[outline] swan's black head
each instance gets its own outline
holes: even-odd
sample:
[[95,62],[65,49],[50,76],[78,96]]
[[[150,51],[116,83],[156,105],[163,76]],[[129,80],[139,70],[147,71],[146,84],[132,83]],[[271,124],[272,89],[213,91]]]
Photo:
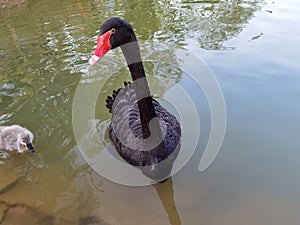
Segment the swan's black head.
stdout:
[[117,17],[112,17],[105,21],[101,27],[100,28],[99,37],[112,30],[112,34],[110,36],[110,41],[111,49],[113,49],[120,46],[130,42],[135,41],[136,40],[132,40],[134,36],[134,33],[132,28],[130,24],[126,21]]
[[133,30],[130,24],[126,21],[117,17],[111,17],[103,23],[100,29],[99,35],[97,39],[97,46],[95,50],[94,54],[90,59],[89,61],[90,65],[93,65],[98,61],[110,50],[131,42],[136,41],[136,38]]

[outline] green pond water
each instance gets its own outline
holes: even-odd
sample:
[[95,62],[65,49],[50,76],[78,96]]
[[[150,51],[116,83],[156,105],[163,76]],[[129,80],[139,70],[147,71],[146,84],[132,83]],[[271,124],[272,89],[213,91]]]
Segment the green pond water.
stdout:
[[[202,225],[248,225],[298,224],[300,220],[300,181],[299,177],[300,163],[300,103],[300,66],[299,62],[300,36],[299,24],[300,2],[295,0],[255,1],[232,0],[226,1],[137,1],[88,1],[84,0],[48,1],[29,0],[17,7],[0,9],[0,125],[20,124],[34,132],[35,153],[18,154],[0,151],[0,160],[0,192],[0,224],[11,224],[9,215],[4,216],[2,203],[29,207],[36,212],[36,216],[49,215],[35,223],[30,216],[22,214],[22,210],[17,211],[16,216],[21,215],[19,224],[79,224],[138,225],[143,224]],[[183,136],[181,153],[189,155],[177,164],[182,165],[170,180],[163,184],[136,186],[120,184],[100,174],[91,163],[97,164],[97,156],[105,153],[108,145],[113,154],[107,131],[110,115],[105,106],[105,97],[131,79],[120,50],[112,51],[93,67],[88,66],[88,60],[95,48],[97,31],[102,23],[111,16],[120,16],[131,23],[138,38],[152,94],[178,116],[181,122]],[[211,137],[213,129],[225,133],[219,153],[208,169],[199,172],[199,164]],[[213,106],[214,98],[208,94],[217,87],[221,91],[227,111],[222,121],[212,120],[219,108]],[[197,77],[204,77],[203,68],[218,81],[212,86],[197,83]],[[91,111],[87,102],[94,97],[95,84],[102,85]],[[192,54],[194,60],[180,60]],[[88,146],[87,152],[83,152],[80,146]],[[85,126],[91,130],[77,130]],[[114,172],[115,166],[107,167]],[[189,113],[196,111],[198,116]],[[94,142],[95,135],[100,138]]]

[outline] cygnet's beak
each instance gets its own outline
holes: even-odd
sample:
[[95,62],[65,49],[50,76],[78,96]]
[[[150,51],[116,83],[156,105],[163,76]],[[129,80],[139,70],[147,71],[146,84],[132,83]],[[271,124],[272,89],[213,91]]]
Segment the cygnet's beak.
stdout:
[[35,151],[35,150],[31,143],[30,143],[28,144],[27,145],[28,150],[29,148],[30,153],[34,153]]

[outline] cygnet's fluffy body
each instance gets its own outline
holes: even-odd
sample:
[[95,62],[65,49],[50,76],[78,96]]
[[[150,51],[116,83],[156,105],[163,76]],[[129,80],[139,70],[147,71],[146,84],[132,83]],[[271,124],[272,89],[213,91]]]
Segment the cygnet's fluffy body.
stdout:
[[25,150],[29,150],[30,152],[34,152],[34,149],[32,145],[33,137],[34,139],[32,132],[27,129],[22,127],[18,125],[13,125],[9,126],[0,126],[0,150],[17,151],[22,154]]

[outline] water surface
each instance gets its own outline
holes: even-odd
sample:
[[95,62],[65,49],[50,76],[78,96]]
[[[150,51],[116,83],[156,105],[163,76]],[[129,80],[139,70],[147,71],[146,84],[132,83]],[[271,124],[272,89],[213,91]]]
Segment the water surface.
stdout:
[[[297,210],[300,206],[299,159],[300,107],[298,103],[300,74],[298,55],[300,32],[298,28],[300,4],[297,0],[277,1],[81,1],[36,1],[32,0],[20,6],[0,11],[0,124],[20,124],[30,129],[35,135],[36,154],[0,154],[0,175],[3,179],[15,177],[17,181],[0,196],[0,201],[26,204],[38,209],[45,214],[55,216],[57,224],[104,224],[160,224],[211,224],[215,225],[222,224],[297,224],[300,219]],[[72,106],[76,87],[84,82],[87,88],[94,82],[102,79],[101,74],[113,68],[114,74],[108,79],[97,100],[95,118],[102,126],[100,130],[103,140],[109,141],[106,131],[110,116],[104,105],[104,98],[130,78],[120,51],[110,52],[95,68],[90,68],[87,61],[93,51],[98,30],[101,23],[110,16],[120,16],[131,22],[141,43],[141,51],[146,61],[145,66],[153,95],[162,99],[174,96],[174,87],[184,87],[198,109],[201,127],[199,143],[193,156],[184,168],[165,184],[145,187],[131,187],[116,184],[98,175],[82,158],[74,137],[72,121]],[[176,49],[182,48],[194,53],[204,61],[215,75],[223,91],[227,110],[227,126],[224,141],[218,156],[211,166],[203,172],[198,172],[198,165],[208,140],[211,123],[209,104],[203,93],[182,70],[176,56]],[[189,136],[192,129],[185,128],[182,132]],[[184,104],[178,95],[177,104]],[[167,44],[172,45],[171,49],[166,48]],[[101,145],[96,152],[104,149]],[[195,118],[190,118],[192,124]]]

